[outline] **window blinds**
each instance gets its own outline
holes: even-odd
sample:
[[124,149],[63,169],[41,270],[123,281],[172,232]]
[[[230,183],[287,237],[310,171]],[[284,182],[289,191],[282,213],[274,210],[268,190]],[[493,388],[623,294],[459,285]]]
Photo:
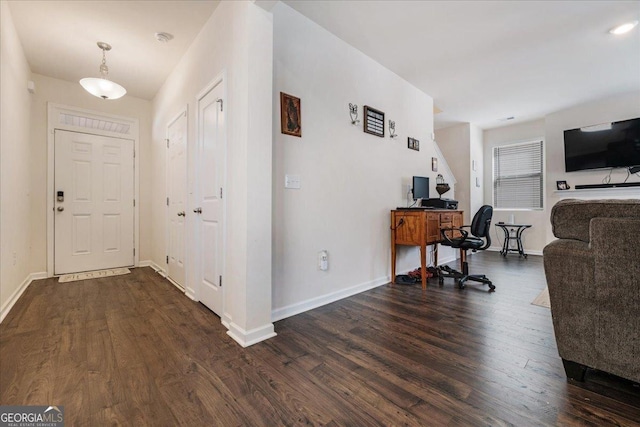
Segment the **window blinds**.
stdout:
[[518,209],[538,209],[543,207],[543,141],[535,141],[531,142],[493,147],[493,199],[495,208]]

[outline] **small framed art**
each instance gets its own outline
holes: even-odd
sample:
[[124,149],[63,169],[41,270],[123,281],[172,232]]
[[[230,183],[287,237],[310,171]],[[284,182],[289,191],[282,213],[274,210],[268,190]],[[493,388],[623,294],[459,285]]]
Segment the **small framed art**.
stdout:
[[419,151],[419,140],[416,139],[411,137],[408,137],[408,148],[417,151]]
[[281,133],[298,137],[301,137],[301,99],[282,92],[280,94],[281,118]]
[[377,110],[365,105],[364,108],[364,118],[363,131],[367,133],[381,137],[384,137],[384,132],[385,120],[384,122],[385,113],[381,111]]

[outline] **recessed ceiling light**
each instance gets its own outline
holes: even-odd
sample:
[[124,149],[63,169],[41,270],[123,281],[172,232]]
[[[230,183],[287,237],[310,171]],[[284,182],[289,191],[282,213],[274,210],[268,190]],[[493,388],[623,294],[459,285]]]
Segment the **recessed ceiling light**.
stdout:
[[164,32],[156,32],[155,35],[156,40],[162,43],[167,43],[175,37],[172,34]]
[[630,31],[635,27],[636,27],[638,23],[637,19],[636,21],[629,22],[618,26],[610,30],[609,33],[616,35],[619,35],[624,34]]

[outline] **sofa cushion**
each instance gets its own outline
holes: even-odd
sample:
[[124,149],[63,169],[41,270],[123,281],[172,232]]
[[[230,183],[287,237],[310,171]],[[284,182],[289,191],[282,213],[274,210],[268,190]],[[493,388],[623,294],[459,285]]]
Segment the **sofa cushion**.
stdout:
[[566,199],[560,201],[552,208],[551,215],[551,220],[553,233],[557,238],[566,239],[574,239],[589,243],[589,232],[590,222],[592,218],[602,217],[615,218],[635,218],[640,219],[640,199],[618,200],[588,200]]

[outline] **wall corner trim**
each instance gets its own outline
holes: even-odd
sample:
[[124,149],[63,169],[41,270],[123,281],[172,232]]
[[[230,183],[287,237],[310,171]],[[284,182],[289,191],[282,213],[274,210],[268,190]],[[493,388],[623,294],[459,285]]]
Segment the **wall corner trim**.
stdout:
[[263,326],[246,331],[234,323],[229,322],[227,334],[244,348],[245,348],[260,342],[273,337],[277,335],[274,330],[274,324],[270,323]]
[[35,273],[32,273],[27,276],[21,284],[2,307],[0,309],[0,323],[4,320],[7,315],[24,292],[34,280],[44,279],[48,277],[46,272],[39,272]]

